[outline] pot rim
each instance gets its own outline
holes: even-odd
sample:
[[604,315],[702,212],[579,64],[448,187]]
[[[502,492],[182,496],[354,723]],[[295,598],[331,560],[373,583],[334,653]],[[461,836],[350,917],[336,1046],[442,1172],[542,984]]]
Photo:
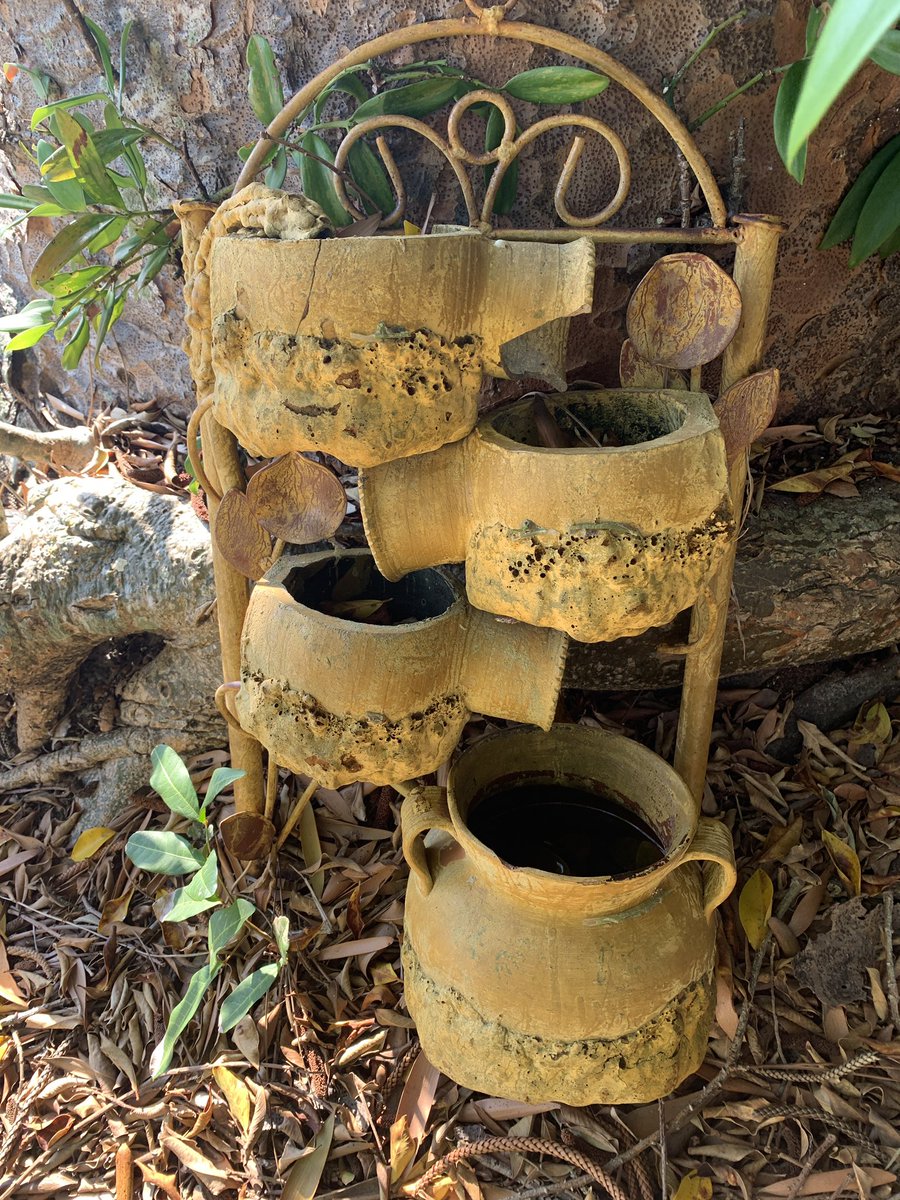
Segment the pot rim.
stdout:
[[[665,877],[678,866],[694,839],[699,817],[687,784],[666,760],[631,738],[596,727],[566,724],[553,726],[546,732],[523,727],[501,730],[481,739],[463,751],[451,767],[447,782],[447,801],[453,827],[453,835],[473,863],[488,868],[495,882],[516,894],[531,893],[543,899],[569,899],[577,895],[581,902],[592,897],[602,900],[613,896],[618,898],[625,892],[651,895]],[[669,844],[660,860],[638,872],[613,876],[561,876],[535,868],[511,866],[472,833],[461,811],[458,798],[460,775],[467,757],[480,749],[482,753],[499,742],[521,739],[536,740],[548,738],[572,744],[605,742],[614,748],[628,746],[628,753],[653,765],[655,771],[661,770],[674,795],[681,795],[688,826],[680,836]]]
[[284,595],[282,603],[308,614],[310,619],[330,628],[363,632],[370,636],[385,638],[408,635],[440,621],[457,620],[465,613],[468,605],[462,585],[448,572],[440,567],[424,567],[408,573],[404,579],[418,573],[432,573],[437,575],[449,586],[454,598],[442,612],[424,619],[396,625],[377,625],[328,614],[293,597],[283,582],[293,569],[332,559],[359,557],[368,557],[381,575],[371,549],[364,547],[348,547],[305,554],[283,555],[254,586],[281,590]]
[[499,432],[494,425],[496,419],[529,402],[529,398],[525,397],[499,406],[480,420],[473,431],[485,442],[507,451],[521,454],[577,456],[615,456],[645,452],[649,453],[696,439],[719,429],[719,424],[707,393],[681,389],[651,388],[597,388],[558,393],[541,393],[547,400],[557,396],[565,398],[586,397],[608,394],[628,393],[632,395],[661,395],[684,412],[684,419],[678,429],[649,440],[618,446],[551,447],[529,446]]

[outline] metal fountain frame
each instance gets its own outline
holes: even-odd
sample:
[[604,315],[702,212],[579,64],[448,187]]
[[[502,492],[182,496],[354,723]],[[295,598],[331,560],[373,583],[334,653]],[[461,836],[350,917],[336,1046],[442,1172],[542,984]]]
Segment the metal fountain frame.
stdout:
[[[561,114],[540,120],[517,136],[515,116],[505,96],[479,89],[462,96],[449,113],[447,139],[423,122],[407,116],[375,116],[347,132],[336,154],[335,169],[342,171],[353,143],[372,132],[396,194],[396,207],[379,224],[388,231],[405,215],[406,189],[383,133],[387,128],[403,128],[424,137],[447,158],[462,192],[471,225],[486,237],[559,243],[587,237],[598,243],[734,247],[733,277],[743,300],[738,331],[721,356],[721,394],[759,368],[772,290],[778,243],[784,228],[772,215],[729,216],[714,175],[685,125],[655,92],[611,56],[566,33],[507,19],[517,0],[487,8],[466,0],[473,17],[438,20],[397,30],[364,43],[323,70],[292,97],[263,133],[247,160],[233,191],[235,198],[257,175],[271,146],[341,72],[375,58],[425,41],[478,37],[530,43],[566,55],[602,72],[636,99],[664,128],[695,175],[712,220],[711,226],[693,228],[609,229],[606,224],[624,205],[631,183],[631,161],[622,139],[605,122],[582,114]],[[673,764],[700,805],[703,792],[737,541],[737,529],[693,609],[688,643],[668,650],[683,656],[686,663]],[[502,179],[517,156],[546,131],[566,127],[576,130],[555,188],[554,204],[563,228],[491,230],[491,215]],[[227,841],[239,858],[257,857],[271,842],[277,765],[271,759],[264,779],[261,745],[228,722],[232,765],[246,773],[235,785],[237,814]],[[246,487],[236,437],[215,421],[208,402],[212,387],[210,362],[198,366],[196,348],[191,359],[198,392],[194,426],[202,432],[205,472],[212,484],[209,507],[214,518],[218,497],[229,489]],[[565,197],[590,133],[600,136],[613,150],[620,174],[615,194],[601,211],[583,218],[570,213]],[[232,681],[240,677],[240,637],[249,595],[248,581],[223,559],[212,541],[224,678]],[[497,106],[504,120],[503,136],[495,151],[477,154],[465,148],[460,126],[469,107],[486,102]],[[183,205],[182,216],[195,212],[194,231],[185,226],[185,261],[190,263],[214,209],[208,205]],[[729,465],[729,486],[736,514],[742,511],[748,468],[746,452]],[[495,165],[479,209],[466,168]],[[337,173],[335,187],[345,210],[354,218],[362,215],[346,194],[343,177]],[[232,197],[215,214],[220,220],[235,203]],[[691,373],[691,387],[699,387],[699,367]]]

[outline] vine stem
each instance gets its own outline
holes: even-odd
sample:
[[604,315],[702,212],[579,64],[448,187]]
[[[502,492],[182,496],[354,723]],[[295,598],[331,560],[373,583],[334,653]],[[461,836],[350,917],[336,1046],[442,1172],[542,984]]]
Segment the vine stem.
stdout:
[[787,71],[792,64],[787,64],[782,66],[766,69],[757,73],[743,84],[718,101],[698,117],[688,123],[688,129],[693,132],[742,94],[765,79],[775,77]]
[[711,29],[704,39],[669,80],[665,81],[662,90],[662,95],[668,105],[674,110],[674,92],[687,72],[700,56],[725,29],[748,15],[748,9],[741,8],[738,12],[727,18]]

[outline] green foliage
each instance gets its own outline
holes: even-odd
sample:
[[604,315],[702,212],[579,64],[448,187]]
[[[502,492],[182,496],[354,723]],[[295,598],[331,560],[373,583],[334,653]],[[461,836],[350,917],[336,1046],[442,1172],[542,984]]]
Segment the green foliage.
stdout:
[[[807,20],[805,57],[788,66],[778,92],[774,114],[774,135],[777,149],[789,173],[801,184],[805,175],[808,139],[847,83],[868,58],[887,71],[900,75],[900,32],[893,27],[900,17],[900,0],[833,0],[829,8],[812,6]],[[824,249],[853,238],[849,263],[852,268],[877,251],[883,257],[895,250],[900,233],[900,210],[895,202],[900,181],[900,138],[894,138],[876,153],[850,189],[836,213],[821,244]]]
[[[172,831],[141,831],[130,836],[124,851],[135,866],[161,874],[192,877],[169,895],[161,920],[166,922],[187,921],[209,911],[207,937],[208,959],[190,978],[184,995],[172,1011],[162,1040],[155,1049],[150,1062],[154,1078],[169,1069],[177,1043],[202,1003],[207,992],[224,967],[221,955],[241,932],[257,908],[248,900],[224,895],[218,867],[218,856],[213,844],[214,830],[208,820],[209,805],[224,789],[245,773],[231,768],[216,768],[211,777],[201,804],[185,764],[172,748],[161,744],[151,751],[151,785],[174,815],[190,822],[194,841]],[[277,916],[272,923],[272,937],[277,957],[241,980],[223,1003],[219,1019],[220,1030],[227,1032],[248,1013],[276,981],[287,962],[289,950],[289,925],[286,916]]]
[[[51,331],[59,342],[68,339],[61,355],[64,367],[75,369],[94,335],[95,357],[123,310],[129,294],[146,286],[168,261],[176,243],[169,231],[174,215],[170,209],[149,210],[147,195],[147,171],[139,146],[150,139],[166,141],[154,132],[122,115],[126,51],[131,22],[124,27],[116,56],[105,32],[87,17],[85,22],[100,55],[105,90],[51,100],[51,78],[21,64],[5,64],[5,76],[11,84],[20,71],[30,79],[40,102],[32,114],[31,129],[37,136],[30,155],[41,175],[41,185],[23,187],[21,196],[0,196],[0,205],[22,214],[7,229],[30,217],[70,217],[40,255],[31,273],[31,284],[53,297],[42,321],[35,322],[31,305],[15,316],[22,323],[2,327],[16,334],[5,347],[7,353],[33,345]],[[102,118],[86,113],[99,107]]]

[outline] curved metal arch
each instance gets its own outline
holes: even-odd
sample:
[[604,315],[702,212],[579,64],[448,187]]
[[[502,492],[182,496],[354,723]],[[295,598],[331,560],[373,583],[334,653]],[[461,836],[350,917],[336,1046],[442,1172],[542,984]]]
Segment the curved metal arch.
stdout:
[[[257,175],[272,139],[281,138],[292,123],[342,71],[399,49],[426,41],[476,36],[491,36],[538,45],[570,56],[602,72],[634,96],[660,123],[678,147],[696,177],[710,212],[715,230],[725,229],[727,210],[712,171],[686,127],[658,95],[637,76],[609,55],[570,35],[539,26],[503,19],[516,0],[506,0],[505,4],[489,9],[479,9],[475,3],[468,5],[477,15],[477,20],[445,19],[408,27],[382,35],[359,46],[315,76],[288,101],[260,138],[246,162],[235,186],[235,194]],[[557,211],[568,221],[573,220],[565,207],[565,191],[583,148],[583,138],[575,137],[556,194]],[[596,218],[582,218],[596,224]]]

